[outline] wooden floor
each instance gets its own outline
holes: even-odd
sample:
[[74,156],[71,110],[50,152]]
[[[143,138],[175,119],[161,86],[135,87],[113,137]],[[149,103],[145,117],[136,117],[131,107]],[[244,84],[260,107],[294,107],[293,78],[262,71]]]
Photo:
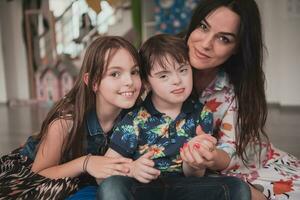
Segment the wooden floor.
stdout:
[[[39,131],[39,129],[43,119],[46,115],[49,108],[47,105],[41,106],[33,105],[9,107],[5,105],[0,105],[0,155],[6,154],[23,143],[30,134]],[[267,132],[273,144],[281,149],[290,153],[300,158],[300,108],[296,107],[292,108],[269,106],[269,114],[267,122]]]

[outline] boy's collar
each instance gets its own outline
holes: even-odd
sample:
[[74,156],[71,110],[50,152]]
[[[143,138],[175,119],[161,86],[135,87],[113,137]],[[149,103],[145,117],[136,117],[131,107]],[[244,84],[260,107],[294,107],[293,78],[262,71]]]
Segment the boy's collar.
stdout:
[[[153,103],[151,98],[152,94],[152,92],[149,92],[149,93],[146,97],[143,103],[143,105],[150,114],[150,115],[157,116],[161,116],[165,114],[163,113],[162,113],[156,109]],[[196,100],[195,100],[191,97],[190,97],[186,100],[185,100],[183,104],[181,109],[181,113],[183,113],[188,114],[193,112],[194,108],[194,104]]]

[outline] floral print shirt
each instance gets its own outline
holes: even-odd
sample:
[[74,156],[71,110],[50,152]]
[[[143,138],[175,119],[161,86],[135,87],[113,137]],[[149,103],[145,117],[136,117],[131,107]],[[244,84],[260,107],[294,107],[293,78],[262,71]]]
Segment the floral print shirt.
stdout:
[[189,99],[184,102],[180,113],[175,120],[168,116],[156,110],[151,100],[151,94],[146,97],[146,98],[142,105],[131,112],[129,112],[117,126],[111,138],[110,147],[111,148],[123,156],[137,159],[142,155],[149,151],[154,151],[154,155],[152,158],[155,163],[155,167],[163,172],[170,173],[182,173],[182,160],[180,157],[179,149],[189,140],[195,136],[196,125],[201,125],[203,130],[211,135],[213,122],[212,113],[207,109],[206,109],[196,100]]
[[218,134],[218,139],[217,148],[221,149],[228,153],[231,159],[229,166],[221,172],[225,175],[237,176],[253,184],[260,185],[265,195],[271,199],[300,199],[300,163],[298,159],[291,155],[274,147],[271,143],[262,143],[262,151],[260,155],[258,154],[259,144],[254,144],[251,148],[249,145],[246,150],[248,157],[246,167],[236,152],[236,131],[237,113],[238,109],[234,90],[234,86],[230,83],[228,75],[224,71],[220,71],[213,82],[204,90],[198,100],[211,110],[213,112],[214,126],[214,133]]

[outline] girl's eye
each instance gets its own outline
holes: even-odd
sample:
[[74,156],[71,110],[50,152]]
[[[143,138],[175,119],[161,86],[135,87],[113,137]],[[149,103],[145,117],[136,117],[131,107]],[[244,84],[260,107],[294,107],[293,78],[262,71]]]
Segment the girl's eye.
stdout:
[[132,75],[139,75],[140,73],[139,69],[134,70],[132,71]]
[[116,78],[120,76],[122,74],[119,72],[114,72],[110,74],[112,75],[111,76]]

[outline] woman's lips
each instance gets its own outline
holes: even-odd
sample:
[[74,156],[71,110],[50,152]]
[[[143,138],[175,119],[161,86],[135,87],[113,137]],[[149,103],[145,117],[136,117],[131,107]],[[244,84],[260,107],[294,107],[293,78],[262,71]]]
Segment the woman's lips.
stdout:
[[208,59],[211,57],[207,55],[208,54],[203,53],[195,48],[194,50],[196,57],[203,59]]

